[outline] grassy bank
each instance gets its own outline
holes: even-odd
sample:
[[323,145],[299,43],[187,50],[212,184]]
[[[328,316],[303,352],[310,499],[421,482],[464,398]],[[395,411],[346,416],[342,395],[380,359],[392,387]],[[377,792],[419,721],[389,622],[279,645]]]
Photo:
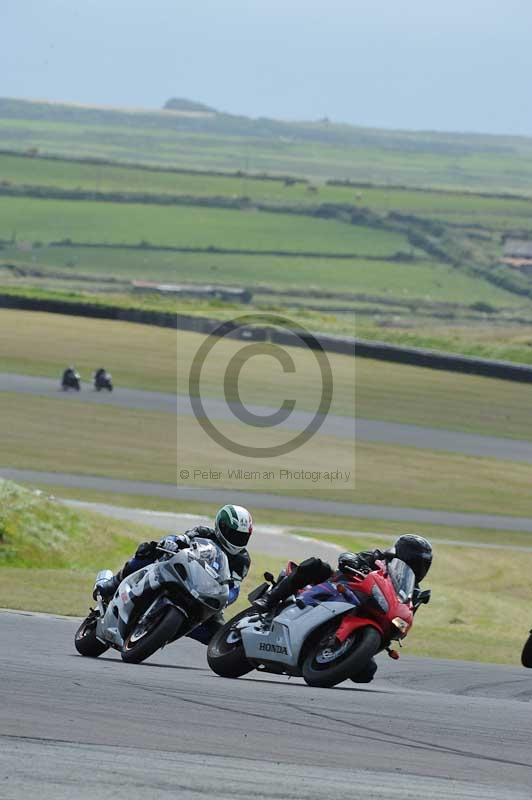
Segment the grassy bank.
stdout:
[[[83,511],[74,511],[40,493],[36,493],[0,479],[0,607],[72,615],[84,616],[92,602],[91,596],[96,572],[104,568],[118,569],[132,554],[140,541],[158,539],[162,536],[160,530]],[[249,585],[259,581],[263,570],[278,568],[282,561],[258,556],[249,579]]]

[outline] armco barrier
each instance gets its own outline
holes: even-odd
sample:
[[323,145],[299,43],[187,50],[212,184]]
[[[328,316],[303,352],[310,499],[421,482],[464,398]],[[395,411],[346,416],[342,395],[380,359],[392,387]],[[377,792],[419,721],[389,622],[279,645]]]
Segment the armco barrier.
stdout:
[[504,361],[486,359],[419,348],[399,346],[376,341],[355,339],[355,350],[356,356],[435,369],[522,382],[532,382],[532,366]]
[[122,308],[114,306],[0,294],[0,307],[124,321],[203,333],[208,334],[218,331],[227,335],[245,340],[267,340],[289,346],[320,348],[327,352],[411,365],[421,367],[496,378],[506,380],[532,383],[532,367],[523,364],[472,357],[420,348],[408,347],[350,337],[343,337],[321,334],[307,334],[258,326],[238,327],[228,320],[223,326],[221,320],[207,317],[137,309]]

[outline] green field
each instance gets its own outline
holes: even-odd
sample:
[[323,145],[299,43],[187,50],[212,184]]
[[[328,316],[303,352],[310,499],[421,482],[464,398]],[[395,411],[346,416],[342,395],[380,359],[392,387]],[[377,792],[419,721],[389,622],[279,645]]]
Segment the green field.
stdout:
[[99,203],[83,201],[75,202],[18,198],[0,198],[0,238],[46,243],[68,239],[78,242],[117,244],[138,244],[143,241],[160,246],[206,248],[212,246],[241,250],[309,252],[384,256],[411,249],[405,237],[392,231],[377,231],[367,227],[343,224],[334,220],[313,219],[308,217],[244,210],[239,211],[185,206],[165,207],[137,204]]
[[406,214],[437,219],[452,223],[478,225],[491,229],[500,229],[532,226],[532,200],[500,196],[486,197],[469,192],[418,191],[406,188],[328,185],[322,181],[315,184],[303,182],[288,184],[282,181],[261,180],[245,175],[231,177],[200,173],[192,174],[158,171],[115,165],[73,163],[66,160],[51,160],[0,154],[0,184],[52,187],[71,190],[151,194],[196,197],[247,198],[253,202],[287,205],[313,206],[326,203],[343,204],[366,207],[379,212],[399,211]]
[[[54,272],[60,271],[64,278],[75,282],[77,275],[91,276],[95,281],[111,276],[123,280],[145,280],[184,283],[209,283],[250,287],[269,287],[285,293],[316,291],[375,295],[379,297],[465,304],[483,301],[498,307],[514,307],[526,305],[526,300],[486,281],[466,274],[448,265],[427,260],[404,263],[381,260],[308,258],[297,257],[156,252],[139,249],[60,247],[36,247],[29,253],[10,246],[0,250],[0,270],[2,262],[32,269]],[[284,296],[278,302],[289,303],[289,298]]]
[[[530,280],[516,271],[497,267],[503,231],[516,228],[528,229],[532,199],[449,191],[371,186],[339,186],[329,184],[259,179],[244,173],[238,176],[142,169],[138,165],[90,164],[58,159],[0,154],[0,184],[8,191],[33,186],[43,193],[42,197],[0,196],[0,279],[12,286],[79,290],[91,278],[97,291],[110,290],[101,278],[228,284],[272,290],[278,294],[255,302],[289,308],[315,304],[332,318],[328,320],[313,319],[314,330],[345,331],[341,312],[358,310],[382,328],[381,338],[394,339],[388,328],[391,299],[402,303],[401,326],[415,329],[419,319],[425,332],[442,317],[464,321],[464,311],[478,303],[501,319],[521,324],[532,316]],[[327,308],[326,293],[350,293],[344,308]],[[213,204],[247,198],[249,203],[225,209],[200,204],[207,198]],[[74,191],[73,199],[45,198],[46,190]],[[108,198],[81,199],[92,191],[116,193]],[[433,147],[442,152],[456,146],[440,139]],[[140,192],[147,202],[129,202],[128,193]],[[150,130],[153,135],[161,135],[159,114]],[[169,194],[185,204],[163,205]],[[272,210],[259,210],[253,203],[263,204]],[[360,303],[369,299],[373,305],[365,309]],[[198,131],[198,142],[209,135]],[[100,245],[96,248],[82,247],[82,243]],[[442,310],[438,303],[454,304]],[[471,151],[472,143],[459,145]],[[489,231],[478,234],[478,225]],[[193,168],[205,166],[192,161]]]

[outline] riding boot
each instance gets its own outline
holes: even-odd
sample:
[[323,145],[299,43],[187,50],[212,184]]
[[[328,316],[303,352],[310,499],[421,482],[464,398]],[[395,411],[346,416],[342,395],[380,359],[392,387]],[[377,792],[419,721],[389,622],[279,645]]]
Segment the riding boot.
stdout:
[[104,600],[110,600],[116,591],[122,579],[121,571],[109,579],[97,583],[93,592],[93,599],[97,599],[99,593]]
[[332,570],[329,564],[318,558],[312,557],[302,562],[294,571],[279,581],[271,590],[252,604],[265,610],[270,610],[274,608],[308,584],[316,584],[326,580],[332,575]]
[[370,683],[373,679],[377,670],[377,665],[374,659],[372,658],[363,669],[354,676],[351,677],[351,680],[356,683]]
[[295,572],[282,579],[264,595],[256,600],[253,605],[260,609],[267,610],[271,610],[278,606],[297,590],[294,579]]

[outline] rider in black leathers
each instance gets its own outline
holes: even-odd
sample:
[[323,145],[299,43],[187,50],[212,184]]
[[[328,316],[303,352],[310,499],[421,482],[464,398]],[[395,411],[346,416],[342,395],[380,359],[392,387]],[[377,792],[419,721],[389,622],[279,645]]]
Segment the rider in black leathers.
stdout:
[[[110,599],[123,579],[134,572],[156,561],[164,552],[158,548],[177,551],[189,546],[190,540],[197,537],[211,540],[223,549],[227,556],[232,580],[230,588],[228,606],[238,599],[241,583],[249,571],[251,560],[246,546],[252,533],[253,525],[251,516],[247,510],[239,506],[225,505],[216,515],[214,528],[203,526],[197,526],[184,534],[168,535],[157,541],[142,542],[138,547],[133,557],[111,578],[104,582],[98,583],[94,591],[95,598],[98,593],[105,599]],[[223,614],[220,612],[192,631],[188,636],[207,645],[209,640],[224,624]]]
[[[366,573],[375,569],[376,561],[391,556],[399,558],[410,566],[416,577],[416,588],[429,571],[432,561],[432,545],[424,538],[410,533],[398,538],[393,546],[384,551],[377,549],[354,553],[346,552],[339,555],[337,574],[348,573],[352,570]],[[335,574],[330,565],[318,558],[312,557],[300,563],[294,570],[284,577],[267,593],[254,602],[254,606],[263,611],[272,611],[282,602],[308,585],[315,585],[326,581]],[[377,669],[376,661],[372,658],[366,668],[352,679],[359,683],[368,683],[372,681]]]

